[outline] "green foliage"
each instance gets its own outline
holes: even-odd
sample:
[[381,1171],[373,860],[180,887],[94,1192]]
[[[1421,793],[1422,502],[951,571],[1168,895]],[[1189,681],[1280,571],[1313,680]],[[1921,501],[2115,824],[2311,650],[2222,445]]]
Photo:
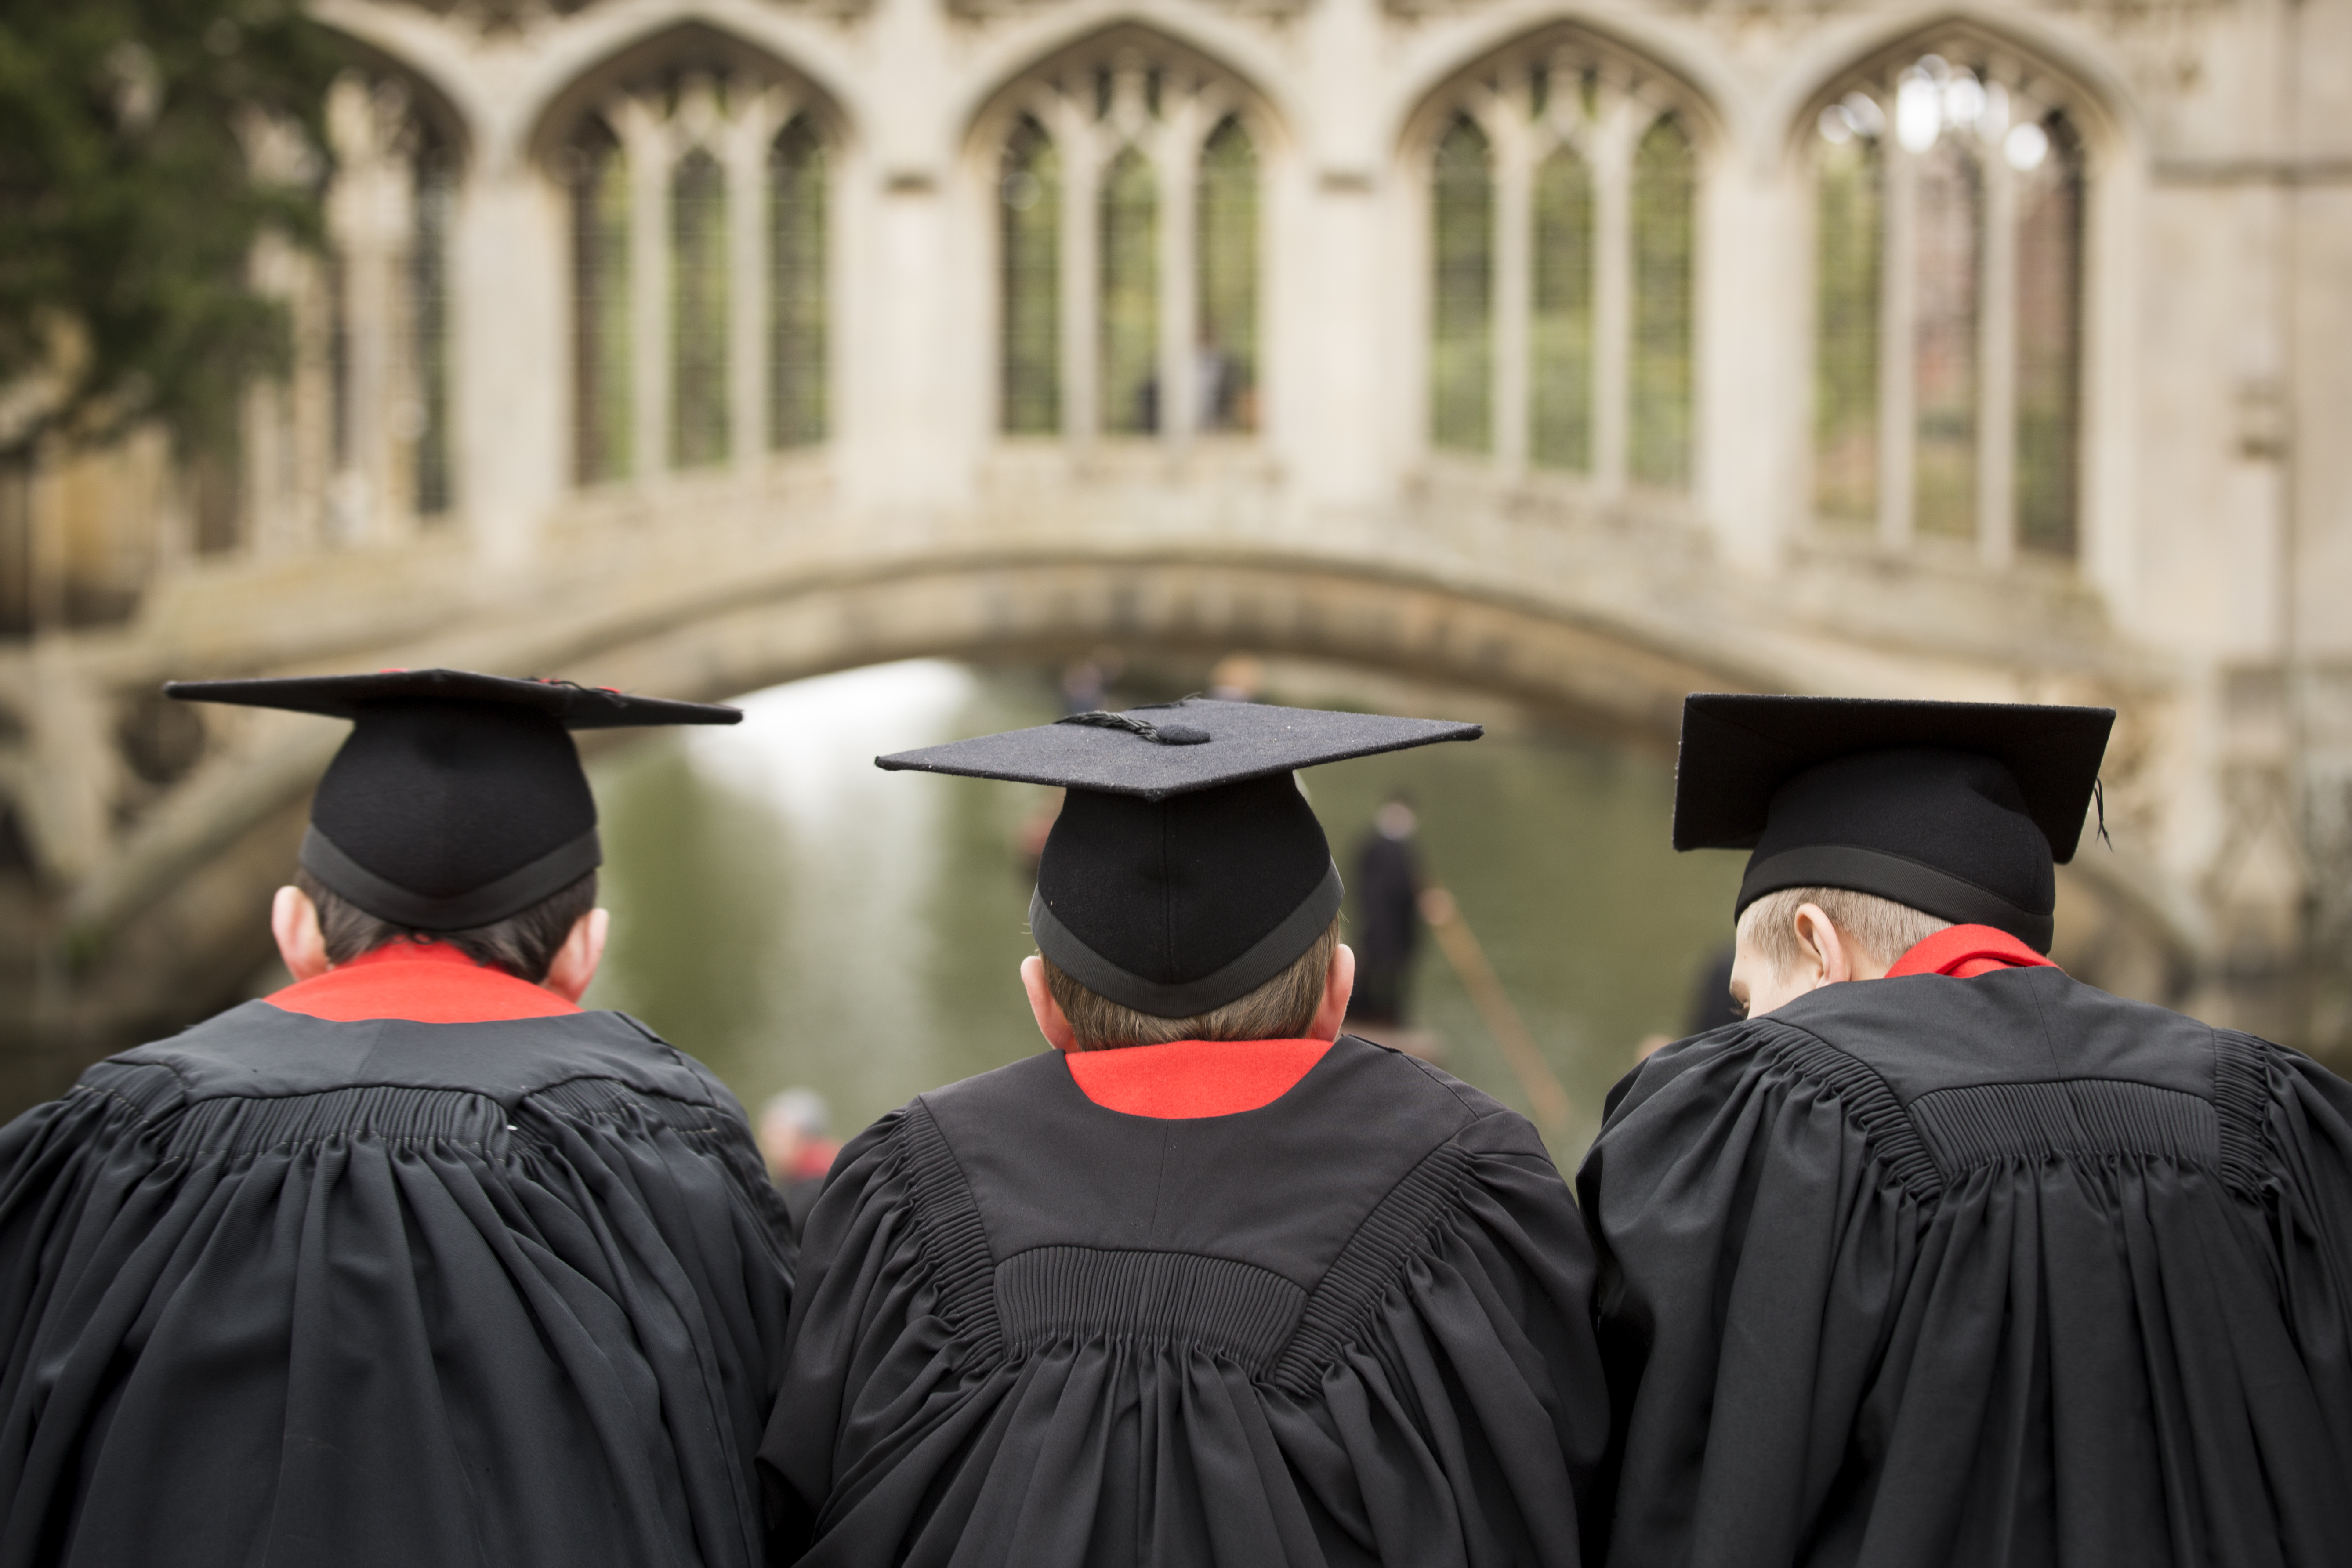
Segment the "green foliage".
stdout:
[[[289,338],[284,306],[256,293],[248,274],[253,244],[268,229],[308,244],[319,236],[320,166],[276,169],[276,180],[257,179],[246,140],[266,115],[301,128],[310,149],[325,145],[320,124],[325,91],[340,61],[331,37],[286,0],[0,0],[0,396],[20,409],[0,432],[0,452],[22,449],[50,430],[78,440],[102,440],[133,419],[160,418],[187,445],[215,446],[233,432],[238,389],[251,377],[283,366]],[[23,397],[29,381],[55,377],[58,384],[37,400]]]

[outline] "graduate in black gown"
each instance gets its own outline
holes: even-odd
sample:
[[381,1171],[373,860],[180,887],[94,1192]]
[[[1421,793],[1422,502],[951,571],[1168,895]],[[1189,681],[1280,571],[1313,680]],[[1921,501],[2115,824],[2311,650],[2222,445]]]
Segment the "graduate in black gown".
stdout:
[[1358,906],[1363,924],[1357,935],[1358,971],[1349,1016],[1360,1026],[1397,1027],[1407,1022],[1411,973],[1420,934],[1423,880],[1415,845],[1417,817],[1411,802],[1401,795],[1391,795],[1376,811],[1373,830],[1361,840],[1356,858]]
[[0,1136],[0,1564],[593,1568],[752,1567],[766,1551],[753,1454],[772,1401],[789,1307],[789,1239],[740,1107],[709,1072],[624,1016],[578,1007],[604,942],[594,806],[568,728],[735,721],[734,710],[434,669],[358,677],[182,684],[172,695],[337,715],[355,724],[316,793],[298,885],[279,892],[272,922],[295,984],[90,1068],[65,1099],[26,1113]]
[[1354,966],[1336,931],[1342,889],[1323,834],[1290,774],[1295,766],[1477,734],[1471,726],[1194,700],[905,753],[882,764],[1067,785],[1067,799],[1041,858],[1024,982],[1050,1051],[915,1100],[847,1146],[807,1225],[782,1395],[761,1456],[807,1526],[810,1563],[1066,1565],[1566,1564],[1579,1561],[1580,1510],[1607,1431],[1605,1399],[1590,1323],[1590,1249],[1569,1192],[1526,1120],[1413,1058],[1338,1035]]
[[1675,819],[1676,847],[1748,847],[1733,983],[1748,1018],[1659,1051],[1620,1085],[1579,1179],[1603,1269],[1599,1320],[1617,1405],[1612,1563],[2310,1565],[2352,1561],[2352,1089],[2297,1052],[2093,989],[2050,965],[2054,863],[2075,850],[2113,713],[2102,710],[1698,695],[1685,708]]

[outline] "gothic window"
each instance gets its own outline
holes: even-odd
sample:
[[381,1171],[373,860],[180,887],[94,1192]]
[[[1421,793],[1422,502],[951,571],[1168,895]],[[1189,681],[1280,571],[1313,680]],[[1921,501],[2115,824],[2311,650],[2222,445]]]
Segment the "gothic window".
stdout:
[[1634,154],[1632,208],[1633,309],[1630,403],[1630,469],[1633,479],[1658,486],[1681,487],[1688,482],[1691,460],[1694,242],[1696,172],[1695,148],[1675,115],[1660,116],[1643,135]]
[[1698,154],[1688,99],[1636,64],[1552,36],[1484,69],[1441,99],[1429,148],[1428,436],[1433,447],[1591,479],[1609,489],[1629,483],[1667,491],[1687,489],[1694,461]]
[[1067,59],[1013,90],[999,143],[999,426],[1006,435],[1176,438],[1256,428],[1259,378],[1260,147],[1237,91],[1198,65],[1152,59],[1153,46],[1129,38]]
[[1061,426],[1060,310],[1061,193],[1060,158],[1050,137],[1034,119],[1024,117],[1006,142],[1002,182],[1001,283],[1003,426],[1008,434],[1056,434]]
[[827,351],[824,284],[827,226],[825,149],[821,136],[805,115],[793,120],[776,139],[770,156],[769,447],[777,450],[822,442],[827,428],[825,370]]
[[1997,564],[2021,552],[2070,558],[2077,548],[2084,147],[2062,90],[2012,63],[1974,57],[1965,45],[1905,58],[1895,68],[1861,79],[1820,112],[1815,150],[1814,507],[1825,523],[1869,526],[1891,547],[1919,539],[1956,541]]
[[1488,139],[1473,119],[1458,116],[1439,142],[1433,182],[1433,277],[1432,309],[1432,438],[1437,446],[1468,451],[1486,451],[1491,440],[1494,265],[1494,185]]
[[563,159],[572,205],[574,481],[585,485],[655,474],[735,467],[762,452],[810,447],[828,435],[828,144],[817,121],[783,82],[744,74],[678,69],[638,79],[583,114]]
[[1817,177],[1816,345],[1813,419],[1815,505],[1823,517],[1874,522],[1877,514],[1880,305],[1885,163],[1877,133],[1859,134],[1842,126],[1843,135],[1822,149]]
[[1151,434],[1159,430],[1159,203],[1155,171],[1142,154],[1130,144],[1112,160],[1098,192],[1100,288],[1098,310],[1100,410],[1102,428],[1111,434]]
[[723,463],[729,456],[728,352],[730,332],[727,182],[719,162],[706,150],[696,147],[673,168],[670,184],[670,342],[671,459],[674,467],[687,468]]
[[416,101],[406,83],[351,74],[331,90],[326,119],[336,174],[327,197],[327,241],[318,337],[327,416],[318,442],[325,479],[329,536],[350,541],[446,517],[456,501],[451,451],[452,392],[450,255],[460,170],[457,151],[436,118]]
[[2015,530],[2021,548],[2053,555],[2072,556],[2078,547],[2078,519],[2083,230],[2085,195],[2084,150],[2068,119],[2055,111],[2011,130],[2014,152],[2005,149],[2006,162],[2018,170],[2017,220],[2015,446]]
[[1200,429],[1249,432],[1256,427],[1257,351],[1258,160],[1255,144],[1238,117],[1227,115],[1210,137],[1202,154],[1197,184],[1199,340],[1195,390]]
[[1574,146],[1562,143],[1547,155],[1537,167],[1534,194],[1530,330],[1530,458],[1541,467],[1584,471],[1591,467],[1594,363],[1594,193],[1591,164]]
[[431,520],[448,512],[452,499],[450,445],[450,341],[449,245],[457,187],[456,162],[452,151],[436,137],[427,139],[415,163],[412,193],[415,236],[408,258],[409,320],[407,323],[408,360],[413,368],[415,435],[411,455],[413,503],[418,515]]
[[574,469],[576,481],[585,484],[626,478],[633,472],[631,204],[627,167],[619,144],[601,121],[590,121],[572,147],[571,199],[573,261]]

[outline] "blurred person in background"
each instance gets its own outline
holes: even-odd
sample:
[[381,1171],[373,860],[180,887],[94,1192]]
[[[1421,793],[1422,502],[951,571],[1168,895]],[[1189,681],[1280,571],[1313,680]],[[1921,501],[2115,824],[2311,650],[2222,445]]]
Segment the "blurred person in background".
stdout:
[[1738,1021],[1744,1016],[1731,991],[1736,957],[1736,943],[1726,943],[1706,956],[1695,984],[1685,1036],[1699,1035]]
[[824,1563],[954,1563],[976,1565],[1571,1564],[1608,1419],[1590,1321],[1588,1241],[1569,1193],[1528,1121],[1424,1063],[1339,1033],[1355,961],[1338,939],[1342,882],[1293,768],[1477,734],[1475,726],[1190,700],[884,757],[883,766],[1066,785],[1068,795],[1040,866],[1022,982],[1048,1052],[916,1099],[850,1142],[809,1220],[782,1394],[761,1457]]
[[1419,821],[1409,796],[1393,792],[1374,813],[1373,829],[1360,842],[1356,858],[1356,889],[1362,924],[1355,944],[1358,953],[1357,979],[1349,1010],[1350,1024],[1360,1022],[1376,1035],[1402,1026],[1407,1020],[1408,989],[1421,927],[1419,902],[1423,879],[1414,841]]
[[2051,963],[2055,876],[2082,835],[2114,712],[2108,709],[1696,695],[1685,704],[1674,830],[1676,848],[1752,848],[1738,900],[1732,992],[1747,1020],[1661,1049],[1615,1088],[1579,1183],[1602,1265],[1597,1317],[1617,1418],[1607,1563],[1649,1564],[2342,1563],[2352,1526],[2352,1088],[2298,1053],[2079,984]]
[[277,894],[270,926],[293,984],[168,1039],[117,1055],[0,1134],[0,1563],[384,1565],[755,1565],[767,1550],[752,1455],[770,1408],[789,1311],[791,1239],[740,1108],[712,1075],[625,1016],[579,1007],[605,946],[595,808],[570,729],[736,721],[736,710],[462,672],[429,669],[351,677],[179,684],[172,696],[331,715],[353,725],[318,787],[295,884]]
[[1265,685],[1266,674],[1264,659],[1249,653],[1231,653],[1219,659],[1211,671],[1207,694],[1213,700],[1240,702],[1258,701]]
[[757,1126],[758,1142],[771,1179],[782,1194],[797,1237],[840,1149],[840,1143],[828,1136],[829,1111],[824,1099],[811,1089],[793,1088],[776,1094],[763,1104]]

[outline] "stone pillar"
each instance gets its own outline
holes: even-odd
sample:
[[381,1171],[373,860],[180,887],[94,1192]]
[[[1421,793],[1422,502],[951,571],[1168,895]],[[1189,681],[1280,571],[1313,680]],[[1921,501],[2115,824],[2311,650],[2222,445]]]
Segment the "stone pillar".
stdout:
[[1265,439],[1291,476],[1302,508],[1364,508],[1392,497],[1401,473],[1425,450],[1426,415],[1420,367],[1425,337],[1425,184],[1398,170],[1381,91],[1385,25],[1379,0],[1318,0],[1300,20],[1303,86],[1322,111],[1311,124],[1291,128],[1300,138],[1286,169],[1267,159],[1265,189],[1271,207],[1261,309],[1266,325]]
[[469,171],[457,197],[450,243],[454,487],[469,536],[486,560],[507,566],[530,558],[549,512],[570,488],[571,285],[564,193],[549,174],[520,155],[493,160],[486,152]]
[[1811,441],[1809,268],[1804,246],[1811,186],[1803,158],[1758,157],[1735,143],[1705,159],[1697,198],[1693,497],[1727,563],[1751,572],[1776,570],[1788,542],[1805,527],[1811,501],[1806,483]]

